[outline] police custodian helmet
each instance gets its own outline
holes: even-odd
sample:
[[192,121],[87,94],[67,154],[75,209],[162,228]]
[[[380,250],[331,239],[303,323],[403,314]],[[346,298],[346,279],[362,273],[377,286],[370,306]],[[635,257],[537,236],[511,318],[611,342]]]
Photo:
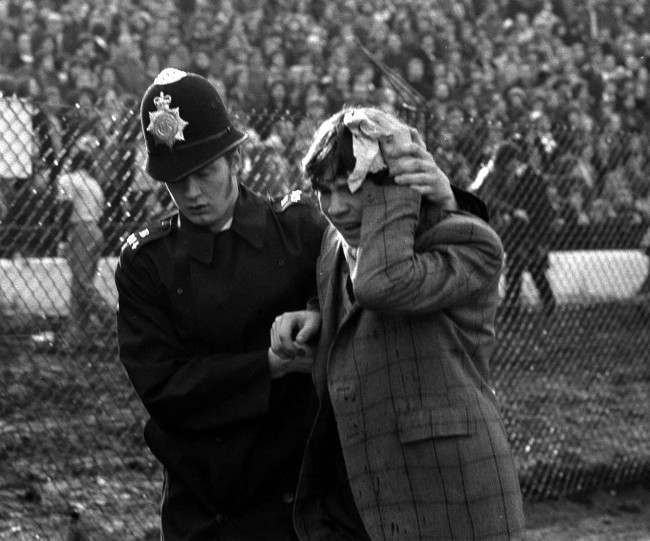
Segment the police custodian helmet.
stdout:
[[202,76],[172,68],[166,68],[160,72],[143,96],[140,111],[140,117],[147,150],[146,171],[155,180],[172,183],[203,167],[237,146],[247,138],[246,134],[235,128],[229,118],[224,105],[215,87]]

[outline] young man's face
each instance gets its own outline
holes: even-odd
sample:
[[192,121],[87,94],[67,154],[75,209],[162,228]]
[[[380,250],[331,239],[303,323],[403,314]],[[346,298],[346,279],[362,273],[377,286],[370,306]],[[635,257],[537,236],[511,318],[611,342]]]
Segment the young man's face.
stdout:
[[239,193],[235,175],[231,173],[231,166],[226,157],[221,157],[177,182],[166,184],[168,190],[181,213],[193,224],[206,227],[217,233],[232,216],[235,204]]
[[363,186],[353,194],[350,192],[346,178],[338,177],[333,184],[327,186],[319,187],[318,192],[319,203],[322,211],[335,228],[336,228],[349,246],[353,247],[358,247],[360,239],[362,212],[362,200]]

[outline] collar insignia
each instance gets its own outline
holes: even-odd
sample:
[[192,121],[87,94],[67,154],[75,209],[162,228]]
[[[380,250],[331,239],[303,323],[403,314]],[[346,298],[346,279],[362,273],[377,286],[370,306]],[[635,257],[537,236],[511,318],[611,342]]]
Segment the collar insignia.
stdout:
[[149,113],[150,122],[146,130],[152,134],[157,143],[165,144],[171,149],[176,141],[185,141],[183,130],[189,124],[180,117],[178,106],[170,110],[171,96],[165,94],[161,91],[159,96],[155,97],[153,100],[157,110]]

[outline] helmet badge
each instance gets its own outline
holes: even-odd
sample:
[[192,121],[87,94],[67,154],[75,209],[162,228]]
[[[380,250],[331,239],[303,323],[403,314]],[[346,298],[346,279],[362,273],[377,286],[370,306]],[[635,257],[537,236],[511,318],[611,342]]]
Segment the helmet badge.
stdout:
[[181,118],[178,107],[170,109],[171,100],[171,96],[161,91],[159,96],[156,96],[153,101],[157,110],[149,113],[150,122],[146,130],[152,134],[157,143],[164,144],[171,149],[176,141],[185,141],[183,130],[189,123]]

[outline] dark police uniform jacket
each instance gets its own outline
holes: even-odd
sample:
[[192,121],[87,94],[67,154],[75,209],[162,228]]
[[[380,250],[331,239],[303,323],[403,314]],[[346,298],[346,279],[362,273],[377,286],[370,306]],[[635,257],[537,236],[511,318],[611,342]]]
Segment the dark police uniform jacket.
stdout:
[[315,295],[315,270],[324,224],[316,207],[294,197],[274,206],[241,186],[231,228],[216,234],[190,223],[177,214],[130,236],[122,251],[115,275],[119,297],[118,330],[120,357],[135,388],[150,416],[145,428],[145,441],[170,475],[181,479],[216,513],[234,514],[294,489],[312,412],[312,386],[309,374],[293,374],[271,381],[267,358],[270,328],[275,317],[283,312],[304,309],[308,300]]

